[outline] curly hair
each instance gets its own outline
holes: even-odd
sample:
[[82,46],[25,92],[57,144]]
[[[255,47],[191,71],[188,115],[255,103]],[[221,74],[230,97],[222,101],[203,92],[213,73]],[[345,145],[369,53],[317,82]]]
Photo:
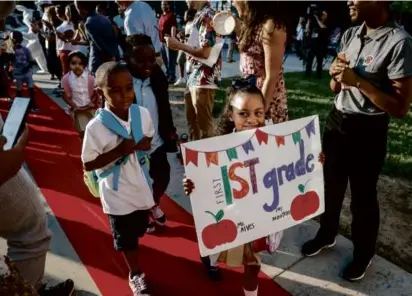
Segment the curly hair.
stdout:
[[218,121],[215,131],[215,135],[219,136],[220,135],[225,135],[229,134],[233,132],[235,128],[234,122],[230,119],[230,115],[233,110],[232,102],[236,95],[241,94],[255,95],[259,95],[262,99],[262,103],[264,103],[264,97],[260,89],[253,85],[249,84],[247,85],[243,85],[239,87],[233,87],[228,88],[227,93],[227,101],[223,111]]
[[275,29],[280,29],[287,30],[287,26],[290,21],[290,17],[293,3],[291,5],[289,1],[256,1],[250,0],[245,2],[245,8],[246,12],[243,18],[243,23],[239,39],[239,50],[244,53],[250,46],[252,44],[256,37],[260,35],[264,24],[269,20],[273,21]]

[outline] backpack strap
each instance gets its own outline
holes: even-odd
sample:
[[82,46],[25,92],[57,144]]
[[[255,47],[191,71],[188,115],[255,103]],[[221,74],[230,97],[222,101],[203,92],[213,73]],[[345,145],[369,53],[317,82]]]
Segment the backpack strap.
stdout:
[[62,77],[61,83],[62,81],[62,85],[65,93],[71,97],[72,95],[72,94],[69,83],[69,76],[70,72],[66,74]]
[[[129,135],[127,131],[120,123],[112,114],[112,113],[104,109],[99,109],[96,113],[96,118],[107,128],[112,132],[120,136],[125,139],[130,139],[132,135]],[[115,164],[101,173],[98,177],[98,182],[107,177],[113,173],[113,190],[117,192],[119,182],[121,166],[129,161],[130,156],[125,156],[115,162]],[[134,141],[138,143],[143,137],[140,109],[138,105],[133,104],[130,108],[131,108],[131,128]],[[150,178],[147,153],[143,151],[136,151],[136,156],[141,166],[146,180],[148,184],[150,189],[152,189],[152,179]]]
[[[130,139],[131,137],[127,132],[127,131],[113,115],[108,111],[104,109],[99,109],[96,113],[96,118],[108,129],[115,134],[120,136],[125,139]],[[118,192],[118,185],[119,183],[121,166],[129,161],[129,156],[126,156],[116,161],[114,165],[102,172],[98,177],[98,182],[112,174],[113,174],[113,190]]]

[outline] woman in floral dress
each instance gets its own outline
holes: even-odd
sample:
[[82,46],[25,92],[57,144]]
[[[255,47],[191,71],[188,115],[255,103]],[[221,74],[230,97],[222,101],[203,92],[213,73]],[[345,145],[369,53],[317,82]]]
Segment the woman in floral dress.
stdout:
[[243,20],[238,22],[236,29],[240,54],[240,70],[243,78],[247,78],[254,82],[261,90],[265,98],[266,103],[267,117],[274,123],[280,123],[288,120],[287,100],[286,95],[285,84],[283,76],[283,59],[287,37],[286,28],[286,18],[290,15],[287,8],[291,5],[285,1],[234,1],[234,5],[238,11],[240,18]]

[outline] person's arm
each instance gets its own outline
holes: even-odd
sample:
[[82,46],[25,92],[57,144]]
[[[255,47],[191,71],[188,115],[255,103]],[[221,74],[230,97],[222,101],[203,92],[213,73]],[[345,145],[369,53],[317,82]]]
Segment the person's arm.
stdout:
[[374,86],[366,80],[358,77],[357,83],[356,85],[361,92],[372,102],[378,107],[382,110],[386,112],[390,115],[396,117],[402,117],[406,115],[409,111],[412,100],[412,76],[391,80],[392,86],[394,93],[390,94],[383,92]]
[[96,125],[87,125],[83,142],[82,153],[81,157],[85,171],[93,171],[104,167],[125,156],[130,154],[134,152],[136,144],[130,139],[122,141],[118,146],[109,151],[104,153],[103,150],[107,143],[103,142],[105,138],[100,136],[101,131],[97,127]]
[[80,34],[81,34],[79,30],[77,30],[76,29],[75,34],[72,39],[71,41],[70,39],[71,44],[76,45],[85,45],[85,46],[89,45],[89,42],[84,40],[81,40],[81,38]]
[[412,39],[406,38],[400,41],[394,46],[387,69],[388,77],[391,81],[392,89],[392,93],[387,93],[382,91],[365,79],[359,76],[347,65],[341,63],[342,73],[336,76],[337,81],[349,86],[356,87],[373,103],[379,108],[394,117],[403,117],[408,113],[412,99]]
[[275,28],[272,21],[267,21],[263,28],[262,35],[262,40],[264,52],[265,60],[265,71],[266,75],[263,83],[262,90],[265,100],[265,107],[267,111],[273,98],[276,92],[276,84],[279,78],[279,74],[282,67],[286,41],[287,36],[286,31],[282,28]]
[[174,14],[171,20],[171,36],[175,38],[177,38],[177,22],[175,17]]
[[328,27],[320,20],[318,16],[315,15],[315,18],[320,28],[325,29]]
[[201,36],[199,36],[200,40],[200,48],[195,48],[188,45],[180,42],[175,38],[167,36],[165,37],[166,41],[168,47],[175,50],[181,50],[190,55],[196,58],[206,59],[209,58],[212,48],[215,44],[216,40],[216,33],[213,28],[212,23],[212,18],[204,17],[201,22],[201,26],[207,27],[203,30],[204,34]]
[[[97,27],[93,24],[89,23],[86,23],[85,26],[88,38],[90,43],[92,43],[98,48],[101,53],[106,55],[107,56],[107,60],[115,60],[116,58],[113,54],[111,49],[108,45],[104,38],[105,36],[103,32],[102,34],[102,29]],[[110,29],[112,29],[111,26],[110,24]]]

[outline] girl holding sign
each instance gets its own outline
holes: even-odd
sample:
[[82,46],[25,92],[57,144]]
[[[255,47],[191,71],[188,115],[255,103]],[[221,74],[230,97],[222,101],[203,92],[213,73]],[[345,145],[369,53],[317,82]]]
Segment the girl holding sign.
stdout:
[[[226,135],[235,132],[240,132],[265,126],[265,104],[264,97],[261,91],[247,80],[240,79],[234,81],[228,93],[228,101],[217,128],[216,135]],[[243,285],[245,296],[258,296],[258,276],[260,271],[261,261],[259,253],[262,249],[256,249],[258,240],[220,253],[212,257],[217,257],[217,261],[226,263],[229,267],[241,267],[243,264],[245,273]],[[282,235],[282,233],[277,233],[270,236],[270,244],[269,249],[274,252],[279,246]],[[195,185],[191,179],[184,179],[183,183],[186,195],[190,195],[195,189]],[[324,160],[324,156],[322,152],[319,156],[319,161],[323,164]],[[205,264],[207,258],[202,258]]]

